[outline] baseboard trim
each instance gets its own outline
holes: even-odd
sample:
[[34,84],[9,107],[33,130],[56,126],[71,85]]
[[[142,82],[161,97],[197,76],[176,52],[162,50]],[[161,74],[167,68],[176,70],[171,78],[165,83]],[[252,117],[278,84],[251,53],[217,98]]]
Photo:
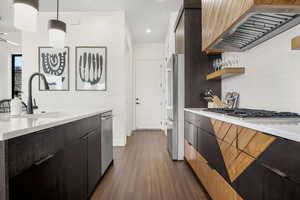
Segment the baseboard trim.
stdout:
[[127,139],[125,135],[124,138],[122,138],[114,139],[113,144],[114,147],[122,147],[126,146],[126,139]]
[[165,130],[161,129],[137,129],[131,132],[134,132],[132,133],[139,131],[162,131],[162,132]]

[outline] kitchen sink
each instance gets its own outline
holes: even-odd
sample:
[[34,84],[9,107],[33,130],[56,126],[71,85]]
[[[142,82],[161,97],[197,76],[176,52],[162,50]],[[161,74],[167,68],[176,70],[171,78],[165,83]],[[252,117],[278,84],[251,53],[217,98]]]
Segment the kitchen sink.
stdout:
[[23,114],[19,116],[10,116],[13,118],[23,118],[32,119],[47,118],[55,118],[64,116],[66,115],[60,112],[39,112],[41,113],[29,114]]

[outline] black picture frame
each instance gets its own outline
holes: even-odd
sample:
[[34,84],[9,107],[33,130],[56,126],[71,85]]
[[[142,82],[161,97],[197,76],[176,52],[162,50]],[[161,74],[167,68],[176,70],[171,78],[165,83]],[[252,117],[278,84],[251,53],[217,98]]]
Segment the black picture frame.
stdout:
[[[107,91],[107,47],[105,46],[76,46],[75,49],[75,72],[75,90],[78,91]],[[105,63],[104,61],[105,79],[104,81],[105,87],[104,89],[80,89],[78,86],[78,61],[79,57],[78,52],[79,49],[93,49],[91,50],[100,49],[104,49],[105,55],[104,54]]]
[[[70,91],[70,49],[67,45],[65,48],[64,46],[64,51],[66,48],[67,52],[67,69],[66,67],[67,71],[67,80],[68,78],[67,84],[67,88],[65,89],[54,89],[46,90],[41,87],[41,78],[39,78],[39,91]],[[41,46],[39,47],[38,48],[38,63],[39,61],[38,68],[38,72],[40,73],[44,73],[42,72],[41,71],[41,50],[44,49],[53,49],[53,47],[47,46]]]

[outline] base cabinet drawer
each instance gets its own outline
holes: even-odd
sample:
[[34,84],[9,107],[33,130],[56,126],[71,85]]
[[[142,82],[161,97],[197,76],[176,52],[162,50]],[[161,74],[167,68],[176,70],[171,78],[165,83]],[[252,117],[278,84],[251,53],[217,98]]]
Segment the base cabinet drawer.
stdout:
[[82,200],[87,198],[87,192],[86,162],[82,162],[86,160],[86,140],[81,139],[68,146],[65,150],[52,155],[37,163],[27,171],[10,179],[9,188],[10,200],[18,200],[22,199],[35,200]]

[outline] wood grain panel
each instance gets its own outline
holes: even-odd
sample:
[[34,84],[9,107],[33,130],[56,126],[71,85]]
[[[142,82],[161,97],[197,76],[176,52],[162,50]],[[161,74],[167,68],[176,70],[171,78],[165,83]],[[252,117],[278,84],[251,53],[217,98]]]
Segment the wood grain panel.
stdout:
[[237,158],[241,151],[240,151],[236,148],[227,143],[220,141],[219,142],[220,147],[223,157],[223,159],[225,163],[227,170],[228,171],[231,165]]
[[218,130],[218,131],[215,132],[215,134],[218,138],[222,140],[226,135],[232,125],[228,123],[224,122],[223,122],[221,126]]
[[262,5],[260,4],[267,5],[300,5],[300,1],[298,0],[254,0],[255,4],[258,5]]
[[187,161],[196,172],[197,170],[197,152],[185,139],[185,156]]
[[232,125],[226,135],[223,140],[227,143],[232,145],[235,146],[236,146],[236,143],[232,142],[237,139],[238,131],[238,127],[236,125]]
[[255,158],[257,158],[261,153],[265,151],[267,147],[273,143],[276,139],[276,137],[275,137],[258,132],[257,132],[255,136],[253,138],[245,148],[244,151]]
[[224,180],[222,176],[220,176],[218,172],[214,170],[213,170],[212,174],[212,178],[216,184],[214,186],[214,191],[212,195],[212,199],[215,200],[235,200],[236,198],[236,193],[234,189]]
[[254,163],[254,159],[248,155],[242,152],[241,152],[237,158],[231,165],[229,168],[228,172],[231,180],[232,182],[249,166],[253,161]]
[[215,124],[217,120],[210,118],[211,124],[214,125]]
[[198,152],[196,152],[196,160],[198,164],[199,162],[202,163],[208,163],[206,159]]
[[239,132],[238,136],[237,145],[239,146],[237,146],[240,150],[244,150],[244,149],[249,143],[254,136],[255,136],[256,132],[256,131],[251,129],[245,128],[241,128],[243,129]]
[[199,163],[198,171],[196,171],[196,173],[199,179],[203,185],[210,196],[212,197],[214,193],[215,189],[215,185],[217,184],[213,178],[212,179],[213,173],[212,169],[207,165],[209,164],[203,163]]
[[192,158],[190,147],[190,145],[187,140],[185,140],[184,145],[184,155],[188,163],[189,162],[190,162]]
[[300,6],[300,0],[202,0],[202,10],[203,8],[202,17],[203,26],[202,35],[203,42],[202,45],[202,50],[209,52],[209,47],[211,46],[229,30],[243,18],[246,13],[251,12],[259,11],[264,12],[299,12]]
[[202,0],[202,16],[203,30],[202,37],[203,41],[202,46],[202,50],[206,50],[211,45],[227,30],[243,15],[254,5],[254,0]]
[[216,121],[213,125],[213,129],[215,134],[217,134],[222,126],[223,122],[218,120],[216,120]]

